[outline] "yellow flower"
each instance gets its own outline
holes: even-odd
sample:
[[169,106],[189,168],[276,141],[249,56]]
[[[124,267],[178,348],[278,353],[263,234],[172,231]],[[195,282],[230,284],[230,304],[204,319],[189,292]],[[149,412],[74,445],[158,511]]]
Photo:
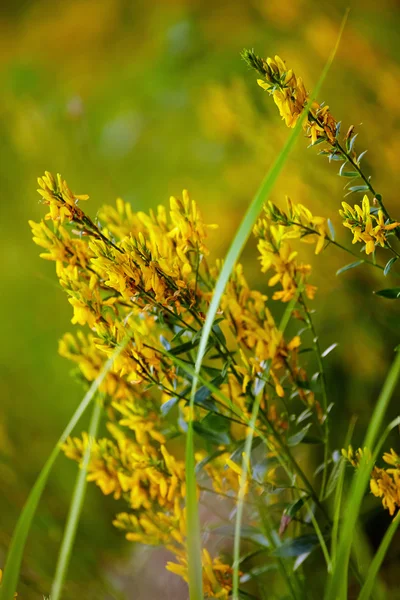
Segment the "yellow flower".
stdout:
[[[203,549],[202,553],[203,577],[203,587],[206,598],[213,598],[223,600],[228,600],[232,590],[232,570],[231,566],[224,563],[218,558],[212,558],[207,550]],[[179,563],[168,562],[166,567],[169,571],[179,575],[188,583],[188,572],[187,559],[184,557],[178,557]]]
[[385,247],[387,243],[387,233],[393,230],[400,225],[398,222],[387,222],[381,209],[375,214],[371,214],[369,198],[365,195],[362,201],[362,206],[355,204],[353,208],[347,202],[342,202],[342,209],[339,213],[343,219],[343,225],[351,230],[353,234],[353,244],[360,242],[364,242],[366,255],[370,254],[375,251],[375,246],[379,244],[381,247]]
[[391,517],[395,512],[400,506],[400,470],[397,469],[393,470],[385,470],[374,466],[371,476],[370,485],[371,492],[377,497],[381,497],[384,508],[388,509]]
[[[296,76],[292,70],[287,68],[283,60],[279,57],[265,59],[258,57],[251,51],[245,51],[243,56],[247,63],[262,75],[262,79],[257,80],[258,85],[265,90],[272,96],[282,118],[287,126],[293,128],[307,103],[308,97],[302,78]],[[331,114],[328,106],[319,104],[314,101],[304,122],[303,128],[313,144],[321,137],[333,143],[336,137],[337,122]]]

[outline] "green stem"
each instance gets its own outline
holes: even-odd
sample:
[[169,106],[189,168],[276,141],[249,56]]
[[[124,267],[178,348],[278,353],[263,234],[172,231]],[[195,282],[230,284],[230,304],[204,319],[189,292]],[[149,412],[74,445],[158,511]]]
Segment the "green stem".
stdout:
[[312,319],[303,295],[301,295],[300,300],[305,312],[306,319],[313,337],[312,341],[317,361],[319,371],[321,378],[321,387],[324,416],[324,462],[323,475],[320,494],[320,501],[324,498],[327,481],[329,453],[329,429],[328,406],[328,398],[326,377],[321,352],[319,341]]
[[87,484],[86,478],[88,465],[90,460],[92,442],[97,434],[102,408],[101,402],[97,401],[94,406],[88,432],[89,438],[88,445],[85,451],[80,471],[79,471],[71,501],[69,512],[62,542],[60,549],[54,578],[51,590],[51,600],[60,600],[62,590],[67,572],[79,522],[83,506]]

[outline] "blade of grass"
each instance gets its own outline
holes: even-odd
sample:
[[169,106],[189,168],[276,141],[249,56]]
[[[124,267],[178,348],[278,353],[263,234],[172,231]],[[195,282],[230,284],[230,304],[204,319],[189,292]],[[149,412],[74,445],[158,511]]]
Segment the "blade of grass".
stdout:
[[86,476],[91,454],[91,448],[93,440],[97,434],[102,408],[102,403],[99,398],[94,406],[88,432],[89,440],[77,478],[71,501],[67,520],[57,562],[55,574],[51,589],[51,600],[60,600],[62,589],[68,568],[71,554],[74,543],[78,525],[83,506],[87,484]]
[[[339,463],[338,467],[340,470],[335,492],[334,505],[334,511],[331,541],[331,556],[332,566],[334,566],[336,559],[337,547],[338,541],[339,525],[340,521],[343,496],[344,481],[345,473],[345,460],[342,455],[339,459]],[[355,419],[353,418],[350,423],[346,436],[344,448],[347,448],[351,441],[355,425]]]
[[375,579],[377,576],[382,563],[384,559],[393,537],[400,523],[400,512],[398,512],[385,534],[368,570],[368,574],[363,587],[358,597],[358,600],[368,600],[371,596],[375,583]]
[[[242,464],[237,502],[233,554],[233,579],[232,596],[233,600],[239,600],[239,579],[240,553],[241,531],[248,471],[248,467],[253,440],[255,428],[261,400],[263,396],[262,388],[257,395],[254,402],[245,442],[242,460]],[[299,296],[300,289],[297,294],[289,303],[286,308],[279,327],[279,331],[283,334],[289,321],[292,312]],[[269,375],[270,363],[266,366],[266,376],[264,376],[263,387],[265,386],[267,379]]]
[[27,537],[40,499],[51,470],[60,452],[60,447],[67,439],[80,419],[92,400],[107,374],[110,370],[114,361],[125,347],[130,339],[128,336],[116,349],[109,359],[107,360],[98,376],[93,382],[88,391],[85,395],[62,434],[41,471],[30,493],[16,525],[12,538],[5,564],[2,584],[0,588],[0,600],[13,600],[19,577],[23,553]]
[[[347,596],[348,565],[350,558],[352,540],[354,528],[360,511],[362,501],[369,479],[372,463],[363,457],[353,479],[346,505],[342,527],[342,532],[339,538],[337,553],[337,559],[334,565],[332,576],[327,588],[325,600],[346,600]],[[368,428],[363,447],[373,448],[387,408],[400,376],[400,353],[397,352],[379,397]]]
[[[219,307],[220,301],[235,264],[251,232],[254,223],[264,203],[267,199],[277,179],[301,130],[308,111],[315,97],[319,91],[332,63],[338,47],[347,18],[348,12],[346,10],[335,47],[325,66],[312,95],[290,136],[269,170],[246,212],[228,252],[216,285],[203,328],[197,354],[191,394],[187,437],[186,442],[186,474],[187,496],[190,503],[187,507],[188,535],[188,549],[189,591],[191,600],[202,600],[203,596],[201,570],[202,572],[200,528],[194,469],[193,420],[194,412],[194,403],[198,382],[198,377],[205,354],[209,337],[211,333],[214,320]],[[237,590],[232,593],[235,600],[238,594]]]

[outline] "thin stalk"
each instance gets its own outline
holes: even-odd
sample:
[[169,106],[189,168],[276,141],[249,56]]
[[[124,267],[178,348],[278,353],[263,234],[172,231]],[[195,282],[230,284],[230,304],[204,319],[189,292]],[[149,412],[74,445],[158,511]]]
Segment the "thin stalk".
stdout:
[[70,435],[95,395],[112,366],[114,361],[128,344],[131,336],[127,336],[115,350],[105,363],[98,376],[93,382],[63,432],[41,471],[30,493],[18,520],[12,538],[5,564],[3,580],[0,589],[0,600],[13,600],[20,572],[24,549],[29,531],[38,505],[52,468],[60,452],[60,447]]
[[67,572],[79,522],[84,502],[87,484],[86,477],[91,454],[92,441],[96,437],[100,420],[102,409],[102,405],[100,401],[96,401],[94,405],[88,432],[89,440],[77,478],[71,501],[67,520],[63,538],[60,548],[55,574],[51,589],[51,600],[60,600],[62,590]]
[[375,584],[375,580],[379,572],[379,570],[388,550],[394,536],[400,523],[400,512],[398,512],[385,534],[368,570],[368,574],[364,584],[358,597],[358,600],[368,600],[371,596]]
[[[334,565],[333,573],[326,592],[325,600],[345,600],[347,596],[348,566],[351,550],[353,531],[361,508],[361,504],[370,475],[372,463],[364,457],[353,479],[347,502],[347,507],[342,525],[342,533],[340,537],[337,552],[337,559]],[[373,448],[375,443],[385,414],[391,398],[400,377],[400,352],[397,352],[380,394],[370,422],[364,442],[363,447]]]
[[307,322],[311,331],[313,338],[312,340],[314,349],[321,378],[321,391],[324,415],[324,462],[323,475],[320,494],[320,501],[324,498],[327,481],[329,453],[329,426],[328,403],[328,398],[326,377],[322,357],[319,341],[312,319],[304,298],[304,294],[300,296],[300,301],[304,309]]

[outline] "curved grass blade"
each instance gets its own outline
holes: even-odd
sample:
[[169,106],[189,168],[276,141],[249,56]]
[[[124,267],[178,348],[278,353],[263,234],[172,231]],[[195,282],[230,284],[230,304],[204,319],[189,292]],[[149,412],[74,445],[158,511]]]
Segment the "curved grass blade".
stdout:
[[68,568],[71,554],[75,539],[77,529],[84,502],[87,484],[86,476],[91,454],[92,441],[96,437],[100,420],[102,409],[102,403],[99,398],[94,406],[88,432],[89,440],[77,478],[71,501],[66,525],[62,542],[60,548],[55,574],[51,589],[51,600],[59,600]]
[[[363,497],[368,484],[372,463],[364,458],[354,476],[347,501],[342,528],[337,550],[337,558],[325,597],[326,600],[346,600],[347,594],[348,567],[350,558],[353,533],[359,514]],[[387,408],[400,376],[400,352],[396,352],[396,355],[382,389],[369,425],[365,439],[362,447],[373,448],[375,443]]]
[[[187,508],[188,530],[188,555],[190,600],[202,600],[203,596],[201,570],[202,572],[201,553],[200,527],[196,494],[196,483],[194,469],[193,423],[194,403],[198,381],[198,377],[215,317],[225,288],[235,264],[250,234],[254,223],[264,203],[267,199],[277,179],[302,128],[303,123],[314,98],[318,93],[333,61],[338,47],[347,17],[348,10],[343,20],[335,47],[325,66],[312,95],[290,136],[265,177],[260,187],[247,210],[228,252],[216,285],[207,314],[199,344],[191,393],[187,440],[186,441],[186,472],[187,494],[190,504]],[[234,574],[233,600],[238,600],[238,562],[236,558],[236,568]]]
[[[248,468],[256,423],[262,396],[262,388],[257,395],[254,402],[244,448],[237,504],[235,524],[235,530],[233,554],[233,600],[239,600],[239,582],[240,552],[241,532]],[[288,304],[279,326],[279,330],[283,335],[301,290],[299,289],[297,294]],[[270,362],[265,369],[266,373],[263,379],[263,388],[269,375]]]
[[128,336],[116,349],[109,359],[106,362],[97,378],[95,379],[79,405],[50,455],[38,477],[29,495],[18,521],[14,531],[5,564],[2,584],[0,588],[0,600],[13,600],[19,577],[23,553],[27,537],[40,499],[51,470],[60,452],[60,447],[66,440],[69,436],[87,408],[95,395],[107,374],[110,370],[114,361],[126,346],[130,338]]
[[384,559],[393,537],[400,523],[400,512],[398,512],[385,534],[368,570],[368,575],[361,591],[358,597],[358,600],[368,600],[371,596],[380,567]]

